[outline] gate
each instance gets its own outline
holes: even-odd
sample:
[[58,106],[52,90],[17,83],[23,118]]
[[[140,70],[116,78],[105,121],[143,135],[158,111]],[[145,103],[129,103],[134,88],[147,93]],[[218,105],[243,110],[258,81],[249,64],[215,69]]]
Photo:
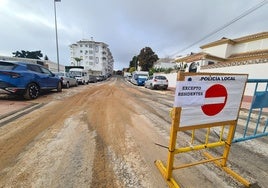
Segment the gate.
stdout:
[[[252,97],[250,101],[249,100],[250,104],[249,109],[246,113],[247,113],[246,123],[245,126],[241,127],[241,125],[237,125],[237,129],[239,129],[240,130],[236,130],[234,138],[232,142],[239,142],[265,136],[268,136],[268,79],[248,79],[247,84],[247,88],[249,93]],[[242,129],[242,133],[241,135],[241,131]]]

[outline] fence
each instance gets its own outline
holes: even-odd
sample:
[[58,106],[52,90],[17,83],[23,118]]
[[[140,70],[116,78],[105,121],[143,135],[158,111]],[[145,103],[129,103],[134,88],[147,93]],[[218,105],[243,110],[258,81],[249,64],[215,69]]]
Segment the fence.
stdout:
[[243,98],[248,98],[248,101],[244,100],[244,104],[248,102],[248,104],[244,106],[247,106],[250,108],[246,111],[246,124],[241,126],[238,123],[237,128],[239,130],[236,130],[233,142],[239,142],[243,141],[257,138],[265,136],[268,136],[268,79],[248,79],[247,84],[247,89],[246,87],[247,93],[251,91],[252,95],[251,96],[253,97],[245,97]]

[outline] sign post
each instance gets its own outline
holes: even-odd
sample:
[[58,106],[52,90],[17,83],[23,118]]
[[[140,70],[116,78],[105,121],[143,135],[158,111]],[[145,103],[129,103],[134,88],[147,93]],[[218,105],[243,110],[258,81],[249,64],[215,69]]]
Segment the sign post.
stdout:
[[[170,141],[168,151],[167,167],[165,167],[161,160],[156,160],[155,163],[158,168],[170,187],[180,187],[172,176],[173,170],[175,170],[209,162],[213,162],[246,186],[250,186],[250,183],[239,175],[227,167],[227,162],[237,121],[243,95],[248,75],[244,74],[207,73],[189,73],[179,72],[177,76],[177,81],[174,104],[171,115],[172,117],[172,123],[170,133]],[[207,158],[206,160],[191,163],[178,166],[174,166],[174,159],[176,154],[197,150],[220,147],[224,147],[222,156],[214,157],[208,153],[204,153]],[[180,131],[187,131],[192,129],[191,145],[188,147],[176,148],[177,138],[177,133]],[[206,128],[207,132],[206,137],[204,142],[197,145],[192,145],[196,135],[195,136],[195,131],[202,128]],[[214,127],[223,127],[218,140],[213,142],[209,142],[210,129]],[[229,127],[227,136],[225,139],[223,133],[225,127]]]

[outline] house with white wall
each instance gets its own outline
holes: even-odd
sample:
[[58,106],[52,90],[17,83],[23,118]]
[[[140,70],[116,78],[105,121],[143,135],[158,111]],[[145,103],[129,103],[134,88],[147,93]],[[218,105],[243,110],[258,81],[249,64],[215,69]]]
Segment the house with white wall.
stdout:
[[267,74],[266,72],[268,64],[268,32],[262,32],[234,39],[223,38],[217,41],[206,44],[200,47],[202,51],[198,53],[193,53],[187,56],[182,58],[176,59],[176,61],[184,64],[185,70],[187,72],[227,72],[248,73],[250,78],[267,78]]
[[[267,75],[268,65],[268,32],[262,32],[250,35],[249,35],[234,39],[229,39],[224,37],[221,39],[201,46],[201,52],[196,53],[192,53],[186,56],[176,59],[176,62],[182,64],[182,70],[188,72],[202,72],[223,73],[227,73],[248,74],[250,79],[268,79],[268,73]],[[177,73],[166,75],[169,80],[169,87],[175,87],[176,83]]]

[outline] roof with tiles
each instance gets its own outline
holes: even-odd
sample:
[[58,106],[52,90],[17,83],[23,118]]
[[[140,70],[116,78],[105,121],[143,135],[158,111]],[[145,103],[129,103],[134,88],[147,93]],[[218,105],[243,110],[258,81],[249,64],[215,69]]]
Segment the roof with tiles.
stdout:
[[195,53],[188,56],[182,58],[176,59],[176,62],[188,62],[197,61],[203,59],[208,59],[220,61],[226,61],[226,59],[215,56],[212,55],[204,52],[199,52],[201,53]]
[[259,32],[261,33],[257,33],[255,34],[249,35],[235,39],[230,39],[223,37],[222,39],[203,45],[199,47],[202,49],[207,48],[223,44],[230,44],[234,45],[234,44],[246,42],[251,41],[267,38],[268,38],[268,32]]

